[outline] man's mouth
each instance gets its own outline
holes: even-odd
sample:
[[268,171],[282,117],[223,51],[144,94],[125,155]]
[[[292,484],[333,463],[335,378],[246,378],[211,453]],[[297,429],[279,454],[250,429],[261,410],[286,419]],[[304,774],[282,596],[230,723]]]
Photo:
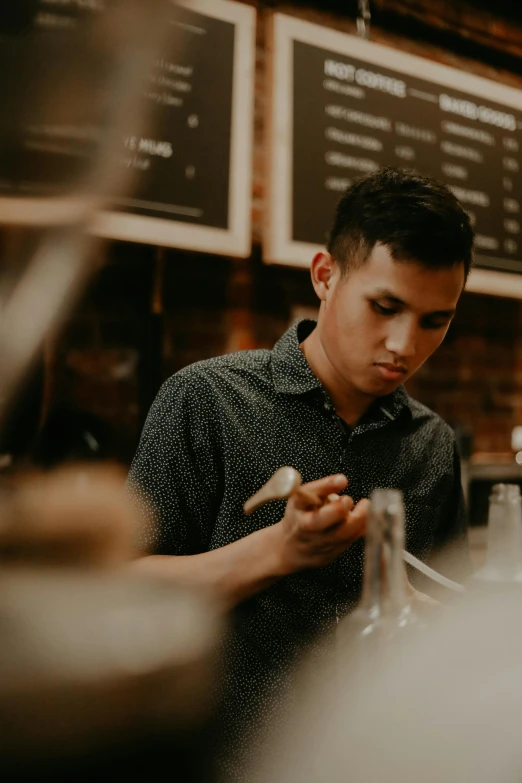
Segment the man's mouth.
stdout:
[[384,379],[389,380],[399,380],[403,378],[407,373],[407,369],[404,365],[389,363],[376,363],[375,365],[378,369],[380,374]]

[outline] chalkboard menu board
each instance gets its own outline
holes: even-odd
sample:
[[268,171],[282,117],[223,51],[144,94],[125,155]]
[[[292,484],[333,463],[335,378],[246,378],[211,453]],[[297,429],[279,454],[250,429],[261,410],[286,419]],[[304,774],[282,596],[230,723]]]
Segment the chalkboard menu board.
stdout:
[[472,218],[476,234],[476,268],[467,287],[474,290],[522,297],[522,180],[520,152],[522,145],[522,92],[497,83],[351,36],[276,13],[273,18],[271,157],[269,220],[266,245],[267,261],[308,267],[313,255],[324,246],[338,199],[355,178],[388,165],[403,166],[443,180],[450,186]]
[[135,183],[130,196],[115,203],[114,210],[101,216],[94,231],[103,236],[240,256],[249,256],[251,243],[251,189],[255,36],[255,12],[253,8],[228,0],[183,0],[172,7],[172,18],[165,21],[172,26],[172,48],[165,50],[156,62],[148,84],[146,97],[153,105],[151,134],[133,133],[131,126],[123,141],[122,162],[133,169]]

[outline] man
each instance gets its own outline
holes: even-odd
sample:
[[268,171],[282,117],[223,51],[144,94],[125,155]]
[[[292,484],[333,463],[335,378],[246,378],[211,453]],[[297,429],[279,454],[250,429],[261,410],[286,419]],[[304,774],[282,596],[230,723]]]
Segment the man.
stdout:
[[[437,549],[464,535],[459,465],[453,434],[438,416],[410,398],[402,386],[442,342],[457,306],[471,263],[473,234],[468,217],[446,185],[397,169],[384,169],[355,183],[340,200],[327,251],[317,254],[311,264],[311,280],[320,302],[318,322],[304,321],[293,325],[272,350],[248,351],[204,361],[183,369],[164,384],[150,412],[130,474],[130,486],[147,514],[146,535],[156,554],[140,561],[140,569],[180,582],[208,587],[235,609],[225,681],[225,721],[229,745],[241,744],[241,729],[253,728],[268,691],[280,689],[285,668],[311,641],[354,606],[360,597],[367,497],[376,486],[402,489],[407,512],[406,547],[424,560]],[[295,466],[320,498],[340,492],[339,500],[320,507],[309,506],[301,496],[268,504],[246,518],[243,503],[283,465]]]

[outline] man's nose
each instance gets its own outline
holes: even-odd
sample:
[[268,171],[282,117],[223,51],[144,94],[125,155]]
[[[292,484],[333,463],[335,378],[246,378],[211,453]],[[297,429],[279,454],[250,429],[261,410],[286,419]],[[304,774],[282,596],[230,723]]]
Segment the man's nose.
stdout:
[[386,344],[386,348],[389,352],[397,357],[409,358],[415,355],[416,351],[417,337],[417,326],[411,319],[398,319],[396,323],[390,326],[390,330],[387,337]]

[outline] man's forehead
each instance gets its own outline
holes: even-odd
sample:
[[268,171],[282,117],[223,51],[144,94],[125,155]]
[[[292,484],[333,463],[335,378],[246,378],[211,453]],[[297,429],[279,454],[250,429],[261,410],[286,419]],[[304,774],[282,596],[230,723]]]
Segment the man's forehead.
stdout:
[[455,308],[463,289],[465,280],[464,263],[451,266],[430,267],[412,260],[405,261],[393,259],[388,249],[382,245],[376,245],[366,262],[358,270],[366,293],[377,296],[385,296],[399,300],[405,304],[424,311],[442,311],[451,310]]

